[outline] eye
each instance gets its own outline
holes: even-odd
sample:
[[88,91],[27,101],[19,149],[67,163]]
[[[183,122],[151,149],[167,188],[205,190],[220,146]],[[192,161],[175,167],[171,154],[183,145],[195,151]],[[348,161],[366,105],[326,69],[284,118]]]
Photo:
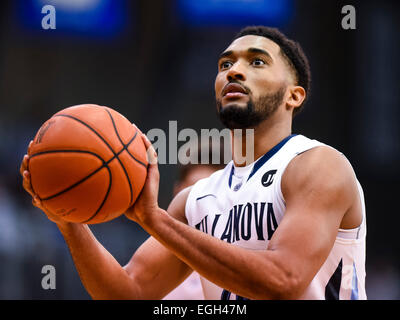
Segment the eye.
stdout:
[[220,63],[220,69],[223,70],[227,69],[232,66],[232,62],[228,61],[224,61]]
[[259,58],[255,58],[252,62],[251,64],[255,66],[261,66],[266,64],[265,61]]

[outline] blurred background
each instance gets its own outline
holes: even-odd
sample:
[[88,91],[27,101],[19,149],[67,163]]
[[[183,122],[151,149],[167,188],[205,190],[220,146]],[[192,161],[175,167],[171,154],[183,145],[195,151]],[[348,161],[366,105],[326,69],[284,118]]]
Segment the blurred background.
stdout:
[[[19,166],[28,144],[44,121],[62,108],[83,103],[94,103],[111,107],[123,114],[145,132],[158,127],[168,132],[168,121],[176,119],[179,129],[222,128],[216,116],[214,97],[214,81],[217,70],[217,58],[242,26],[260,24],[278,27],[290,37],[301,43],[310,61],[313,79],[311,96],[303,112],[295,117],[293,131],[319,140],[333,146],[344,153],[352,164],[365,192],[367,213],[367,294],[370,299],[400,299],[400,242],[397,237],[400,218],[396,199],[399,193],[400,174],[400,95],[398,73],[400,69],[400,2],[384,0],[344,1],[289,0],[85,0],[16,0],[0,2],[0,226],[0,299],[90,299],[81,283],[66,245],[57,227],[32,205],[30,197],[22,190]],[[138,225],[123,216],[113,221],[90,227],[98,239],[121,264],[126,264],[147,235]],[[172,197],[172,189],[177,176],[177,165],[161,165],[160,204],[165,209]],[[48,264],[56,268],[56,290],[42,290],[42,266]],[[343,30],[341,23],[344,15],[340,12],[347,3],[356,8],[356,30]],[[49,4],[56,8],[56,29],[42,29],[42,7]]]

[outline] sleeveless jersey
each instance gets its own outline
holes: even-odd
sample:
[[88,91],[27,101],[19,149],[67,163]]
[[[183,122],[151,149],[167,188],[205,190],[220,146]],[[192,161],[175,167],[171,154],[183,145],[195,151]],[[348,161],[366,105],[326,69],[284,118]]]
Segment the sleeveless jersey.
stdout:
[[[266,250],[269,241],[285,215],[285,202],[281,189],[281,181],[283,173],[292,159],[301,153],[316,147],[326,145],[318,141],[309,139],[301,135],[291,135],[285,139],[252,164],[248,174],[242,184],[232,185],[234,174],[234,168],[233,161],[229,162],[225,168],[214,173],[209,177],[201,180],[193,185],[186,202],[185,213],[189,225],[199,230],[232,244],[251,250]],[[300,298],[305,299],[366,299],[365,284],[366,220],[363,190],[357,181],[363,216],[360,226],[354,229],[339,229],[334,245],[328,257]],[[246,299],[228,291],[201,277],[202,285],[205,299]]]

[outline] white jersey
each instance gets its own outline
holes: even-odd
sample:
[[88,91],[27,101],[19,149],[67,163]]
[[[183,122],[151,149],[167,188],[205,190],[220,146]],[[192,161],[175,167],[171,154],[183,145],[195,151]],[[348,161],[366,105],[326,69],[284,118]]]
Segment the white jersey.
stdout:
[[[278,227],[284,216],[286,207],[281,188],[281,182],[282,176],[287,166],[292,159],[301,153],[318,146],[326,146],[322,143],[300,135],[291,135],[282,141],[263,156],[246,168],[235,168],[232,161],[222,170],[216,172],[209,177],[198,181],[192,188],[188,196],[185,212],[189,225],[229,243],[251,250],[265,250],[274,232]],[[334,245],[328,257],[303,294],[300,299],[366,299],[365,282],[366,221],[364,200],[362,188],[357,180],[363,216],[361,225],[357,228],[349,230],[339,229]],[[205,299],[245,299],[214,284],[202,277],[202,283]],[[235,169],[242,172],[238,175],[235,174]]]

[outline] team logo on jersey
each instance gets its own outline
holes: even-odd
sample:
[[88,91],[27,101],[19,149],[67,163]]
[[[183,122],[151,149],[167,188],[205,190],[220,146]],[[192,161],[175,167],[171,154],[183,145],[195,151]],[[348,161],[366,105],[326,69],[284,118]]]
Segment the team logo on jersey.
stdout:
[[266,187],[270,186],[273,182],[275,174],[276,174],[277,170],[271,170],[267,172],[262,176],[261,182],[264,187]]
[[[195,228],[199,230],[212,235],[230,243],[245,240],[243,241],[248,241],[257,237],[257,240],[265,241],[264,235],[266,235],[268,240],[270,240],[278,226],[278,223],[274,212],[273,203],[259,202],[252,203],[247,201],[247,203],[234,205],[230,210],[224,225],[220,223],[225,219],[220,220],[222,214],[211,215],[210,220],[207,214],[200,222],[195,225]],[[265,233],[265,228],[267,232]]]

